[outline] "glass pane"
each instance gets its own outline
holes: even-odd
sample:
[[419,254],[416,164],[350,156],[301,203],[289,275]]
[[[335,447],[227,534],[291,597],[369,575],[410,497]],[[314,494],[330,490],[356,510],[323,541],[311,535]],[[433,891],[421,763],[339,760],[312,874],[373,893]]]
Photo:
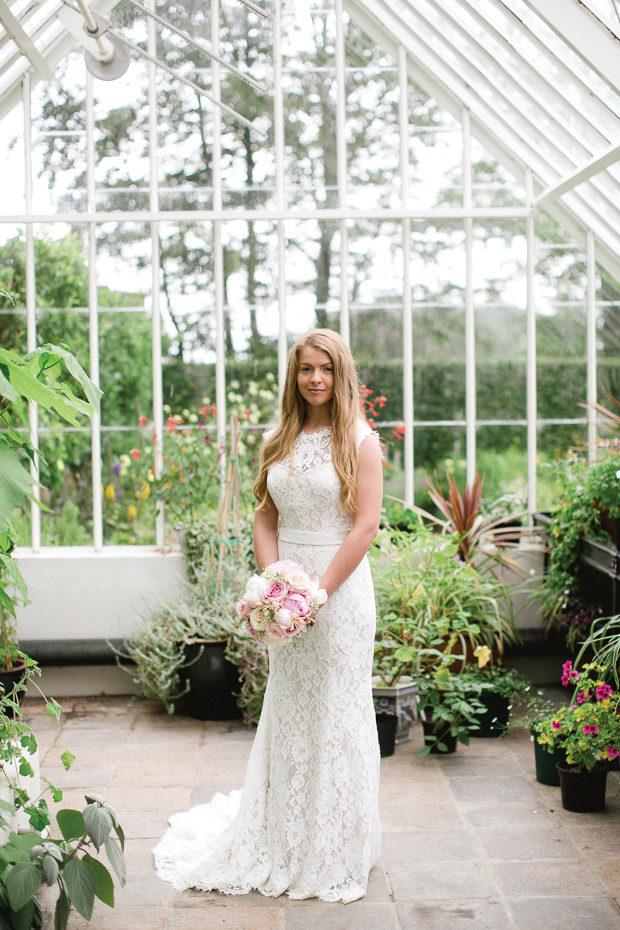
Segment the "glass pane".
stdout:
[[52,512],[41,512],[41,541],[43,545],[54,546],[92,545],[92,480],[90,434],[67,427],[54,426],[50,429],[47,425],[49,419],[41,410],[40,417],[41,429],[40,433],[41,467],[41,500]]
[[153,479],[153,452],[152,433],[149,422],[140,429],[105,429],[102,434],[102,487],[104,542],[110,545],[139,544],[153,544],[155,540],[155,500],[151,491]]

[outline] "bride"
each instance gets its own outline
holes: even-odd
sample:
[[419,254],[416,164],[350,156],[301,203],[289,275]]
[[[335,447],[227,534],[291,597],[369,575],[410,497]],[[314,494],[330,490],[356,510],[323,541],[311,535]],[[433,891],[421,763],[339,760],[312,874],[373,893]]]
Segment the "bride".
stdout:
[[366,553],[378,530],[382,493],[382,467],[378,436],[362,418],[355,364],[347,346],[334,330],[314,329],[298,339],[290,352],[278,426],[264,437],[254,492],[257,501],[254,524],[255,556],[260,569],[279,560],[290,558],[318,577],[329,598],[310,627],[294,643],[269,647],[269,677],[262,713],[249,760],[243,791],[216,795],[211,802],[170,818],[170,828],[154,851],[157,873],[176,887],[243,895],[255,888],[264,895],[351,902],[365,895],[369,871],[378,859],[380,844],[378,804],[379,754],[371,687],[375,615],[373,587]]

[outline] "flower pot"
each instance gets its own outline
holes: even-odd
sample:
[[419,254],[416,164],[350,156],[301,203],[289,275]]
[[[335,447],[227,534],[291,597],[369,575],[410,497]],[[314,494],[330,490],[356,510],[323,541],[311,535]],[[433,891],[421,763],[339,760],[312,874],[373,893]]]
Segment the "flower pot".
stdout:
[[564,763],[558,763],[557,768],[560,779],[561,795],[563,808],[570,811],[588,813],[603,810],[605,806],[606,781],[608,770],[607,766],[598,766],[589,771],[579,771]]
[[542,784],[555,787],[559,787],[560,783],[560,779],[557,767],[557,763],[565,763],[566,759],[566,754],[564,750],[559,748],[549,751],[545,744],[540,744],[537,739],[535,733],[531,731],[534,738],[534,748],[536,775],[536,780]]
[[396,744],[406,741],[411,738],[410,730],[417,717],[417,684],[402,679],[392,686],[380,686],[378,676],[373,679],[373,699],[376,713],[385,713],[397,715],[398,723],[396,734]]
[[481,693],[478,697],[479,701],[485,708],[485,712],[477,715],[479,729],[470,731],[472,738],[498,738],[504,734],[508,725],[510,710],[510,702],[508,698],[495,692],[490,691]]
[[[22,659],[17,661],[12,669],[0,669],[0,686],[3,690],[1,695],[8,695],[21,680],[24,677],[26,669],[26,661]],[[20,691],[18,694],[13,696],[13,699],[20,703],[24,692]],[[14,712],[11,707],[7,707],[5,711],[8,717],[14,717]]]
[[380,752],[381,757],[388,757],[393,755],[395,750],[395,740],[398,723],[398,718],[396,714],[378,712],[376,715],[376,720]]
[[[422,725],[424,734],[424,742],[427,744],[432,743],[430,754],[450,754],[456,751],[458,743],[458,739],[450,733],[450,724],[441,722],[437,724],[434,720],[431,719],[422,721]],[[445,745],[447,749],[442,749],[438,747],[438,742]],[[433,737],[437,737],[437,742],[434,741]]]
[[242,715],[234,694],[239,692],[241,686],[237,667],[227,659],[225,653],[227,642],[223,641],[206,641],[187,644],[184,650],[187,665],[180,670],[181,680],[187,682],[189,690],[183,699],[185,713],[199,720],[224,720],[237,719]]

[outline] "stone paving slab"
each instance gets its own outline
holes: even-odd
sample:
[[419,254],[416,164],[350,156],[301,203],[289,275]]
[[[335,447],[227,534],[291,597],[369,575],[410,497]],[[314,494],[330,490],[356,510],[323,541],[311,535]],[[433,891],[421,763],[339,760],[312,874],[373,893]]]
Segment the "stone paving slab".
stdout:
[[[85,793],[96,792],[116,807],[127,838],[126,855],[129,879],[125,889],[116,888],[116,907],[112,910],[97,902],[90,924],[73,912],[68,930],[253,930],[557,930],[620,930],[620,786],[618,773],[609,775],[606,812],[584,815],[562,811],[558,789],[540,785],[534,779],[533,750],[527,733],[515,733],[503,739],[478,739],[452,756],[413,758],[422,734],[398,746],[393,757],[382,759],[380,803],[384,835],[382,859],[371,873],[367,897],[349,905],[267,898],[257,893],[234,897],[188,891],[180,893],[154,875],[151,850],[165,830],[170,814],[209,800],[215,791],[241,787],[254,733],[237,722],[200,722],[184,716],[167,716],[148,701],[132,703],[116,698],[60,700],[63,710],[60,727],[45,714],[39,701],[26,700],[26,713],[41,738],[42,772],[66,792],[61,806],[82,809]],[[68,748],[78,757],[71,770],[65,773],[58,756]],[[51,907],[55,896],[49,889],[43,897]]]

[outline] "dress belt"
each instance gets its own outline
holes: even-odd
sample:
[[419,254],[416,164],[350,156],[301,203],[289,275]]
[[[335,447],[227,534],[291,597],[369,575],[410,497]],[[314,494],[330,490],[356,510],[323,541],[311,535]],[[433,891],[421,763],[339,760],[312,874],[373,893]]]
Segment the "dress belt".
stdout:
[[340,545],[351,531],[347,530],[335,530],[316,531],[295,529],[284,527],[280,527],[279,532],[279,540],[288,543],[316,546],[323,545]]

